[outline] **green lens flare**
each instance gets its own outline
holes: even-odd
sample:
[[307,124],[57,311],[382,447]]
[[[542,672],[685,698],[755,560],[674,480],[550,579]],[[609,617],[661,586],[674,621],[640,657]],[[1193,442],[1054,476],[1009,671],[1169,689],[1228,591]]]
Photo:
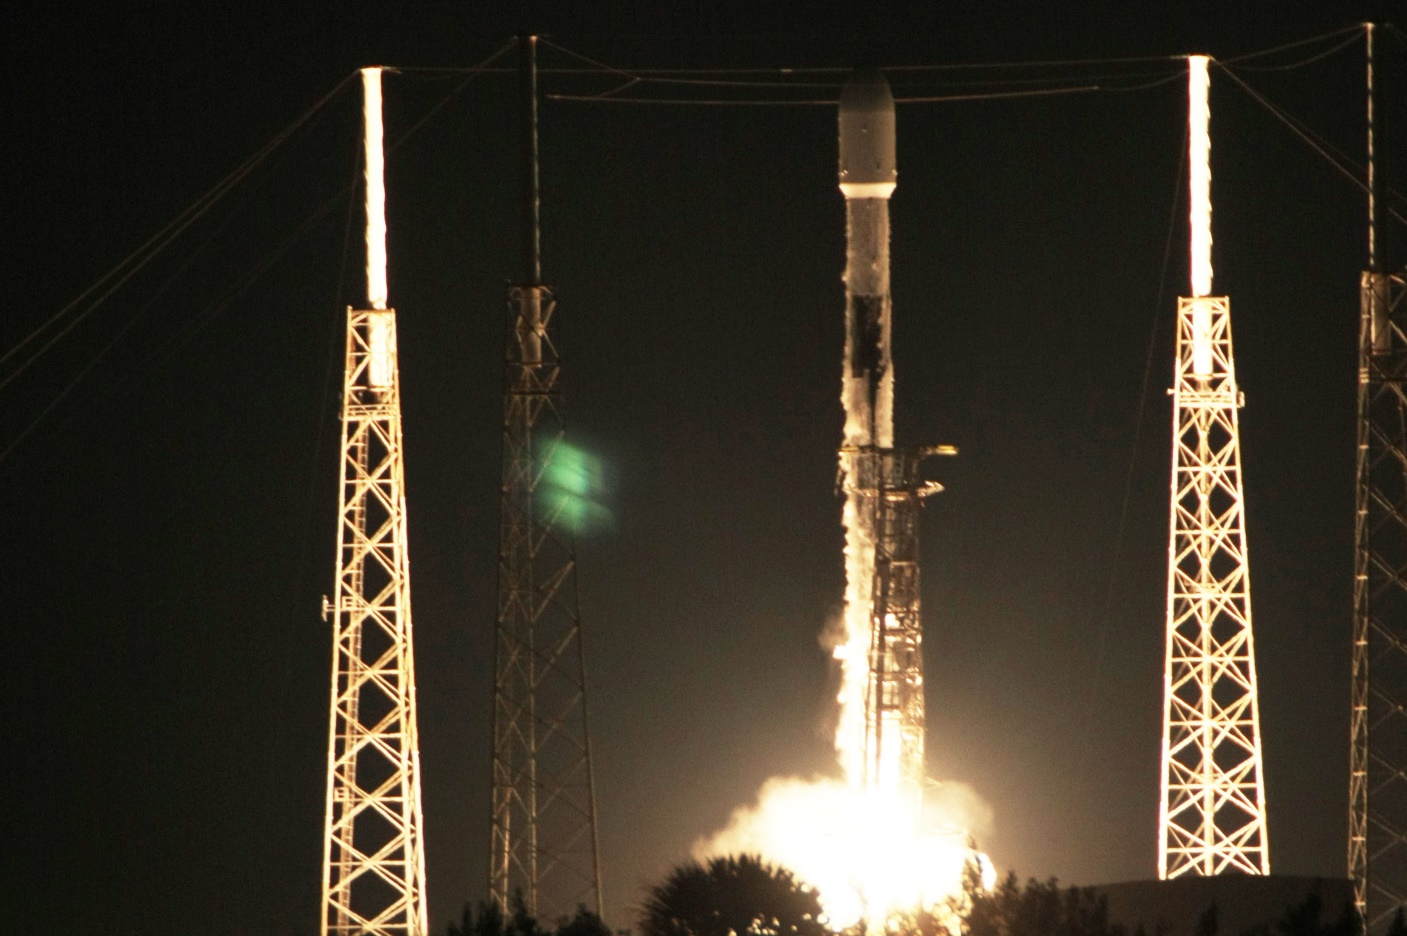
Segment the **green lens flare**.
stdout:
[[545,469],[538,490],[539,506],[544,512],[544,519],[579,536],[610,530],[615,517],[603,501],[606,493],[605,475],[601,459],[565,442],[558,442],[553,449],[550,463]]

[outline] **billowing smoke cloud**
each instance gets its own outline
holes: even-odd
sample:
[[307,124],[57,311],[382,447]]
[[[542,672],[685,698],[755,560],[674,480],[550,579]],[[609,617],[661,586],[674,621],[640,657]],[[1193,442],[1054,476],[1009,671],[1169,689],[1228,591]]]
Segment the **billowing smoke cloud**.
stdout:
[[960,893],[967,861],[977,862],[989,887],[994,875],[989,861],[972,848],[971,832],[990,828],[991,808],[968,786],[957,783],[929,785],[922,823],[916,828],[901,799],[873,797],[845,781],[828,778],[775,777],[764,783],[754,803],[736,810],[724,830],[696,842],[692,852],[700,859],[722,854],[755,853],[790,870],[818,891],[830,927],[839,931],[865,919],[877,928],[890,914],[920,907],[942,906],[946,899]]

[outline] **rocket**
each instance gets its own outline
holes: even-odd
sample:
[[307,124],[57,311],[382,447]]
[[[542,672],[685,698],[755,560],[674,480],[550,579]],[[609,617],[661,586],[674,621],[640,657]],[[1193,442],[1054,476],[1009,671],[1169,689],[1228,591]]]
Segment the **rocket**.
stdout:
[[[891,358],[891,310],[889,256],[889,199],[896,185],[894,101],[887,82],[877,71],[857,71],[842,91],[839,106],[839,185],[846,202],[847,228],[845,338],[841,396],[846,418],[839,456],[840,483],[844,493],[846,591],[845,604],[846,651],[842,658],[842,714],[836,741],[847,776],[863,788],[874,789],[884,773],[897,780],[892,759],[900,750],[893,742],[881,746],[882,717],[877,706],[877,671],[890,669],[888,656],[873,632],[876,593],[876,554],[881,516],[880,486],[885,452],[893,451],[893,382]],[[887,757],[889,769],[878,763]]]
[[891,310],[889,256],[889,200],[897,184],[894,99],[885,78],[876,70],[858,70],[842,90],[839,107],[839,187],[847,202],[847,254],[844,281],[846,289],[846,337],[843,390],[846,414],[845,447],[893,447],[893,377],[891,359]]
[[943,489],[940,483],[923,478],[919,462],[931,455],[957,454],[953,445],[894,448],[894,377],[891,353],[890,236],[889,200],[896,186],[895,108],[891,90],[879,71],[857,71],[843,89],[839,104],[839,186],[846,202],[847,252],[844,277],[846,333],[842,385],[845,425],[839,460],[844,506],[846,588],[844,620],[845,640],[841,653],[841,716],[836,744],[848,779],[880,803],[900,805],[916,825],[921,815],[926,775],[924,769],[925,725],[919,575],[918,511],[923,499]]

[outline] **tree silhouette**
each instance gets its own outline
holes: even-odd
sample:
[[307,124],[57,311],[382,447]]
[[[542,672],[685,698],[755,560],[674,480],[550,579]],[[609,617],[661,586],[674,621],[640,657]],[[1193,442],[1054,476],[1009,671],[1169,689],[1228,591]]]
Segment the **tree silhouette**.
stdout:
[[446,928],[446,936],[612,936],[611,931],[596,914],[579,905],[574,917],[560,919],[555,930],[546,929],[528,911],[521,891],[515,891],[511,899],[511,912],[506,918],[495,901],[480,902],[477,917],[470,904],[464,905],[460,922],[451,921]]
[[825,936],[829,932],[820,921],[822,910],[815,890],[797,881],[791,871],[764,862],[760,856],[747,854],[710,859],[706,867],[694,861],[676,867],[663,881],[649,888],[639,918],[640,936]]
[[[1018,885],[1015,873],[1011,873],[990,892],[968,885],[969,908],[963,926],[963,936],[1125,936],[1125,928],[1108,921],[1107,899],[1089,888],[1072,887],[1062,890],[1054,878],[1041,882],[1030,879],[1023,888]],[[1212,936],[1199,930],[1198,936]]]

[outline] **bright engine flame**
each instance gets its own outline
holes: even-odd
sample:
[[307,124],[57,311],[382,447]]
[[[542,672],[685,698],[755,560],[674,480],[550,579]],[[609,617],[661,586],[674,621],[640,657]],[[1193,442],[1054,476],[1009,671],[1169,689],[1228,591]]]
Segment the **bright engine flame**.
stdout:
[[946,784],[929,794],[926,812],[916,824],[908,806],[896,797],[872,796],[842,780],[775,777],[765,782],[754,805],[737,810],[725,830],[695,844],[694,854],[701,859],[720,854],[755,853],[788,869],[818,892],[828,927],[838,932],[864,922],[869,932],[885,932],[894,916],[922,908],[936,911],[955,931],[957,922],[946,902],[961,893],[967,862],[977,861],[984,888],[993,887],[996,872],[986,856],[972,850],[968,830],[990,820],[985,805],[971,790],[960,784]]
[[[987,804],[966,784],[926,782],[920,802],[906,792],[899,771],[882,769],[868,789],[864,778],[866,721],[864,698],[868,653],[868,614],[846,614],[828,640],[841,669],[836,750],[842,778],[775,777],[764,783],[754,804],[736,810],[725,829],[696,843],[692,852],[700,860],[725,854],[754,853],[789,870],[817,891],[829,928],[839,933],[863,922],[868,933],[883,933],[905,915],[921,909],[933,912],[955,934],[959,925],[951,899],[961,897],[967,865],[975,862],[986,890],[995,885],[995,869],[987,856],[973,848],[973,834],[988,829],[992,816]],[[865,566],[874,552],[864,547],[861,524],[847,522],[848,544],[854,536],[859,548],[847,549],[847,566]],[[848,609],[863,608],[870,597],[852,584],[846,595]],[[864,582],[869,578],[858,569],[849,582]]]

